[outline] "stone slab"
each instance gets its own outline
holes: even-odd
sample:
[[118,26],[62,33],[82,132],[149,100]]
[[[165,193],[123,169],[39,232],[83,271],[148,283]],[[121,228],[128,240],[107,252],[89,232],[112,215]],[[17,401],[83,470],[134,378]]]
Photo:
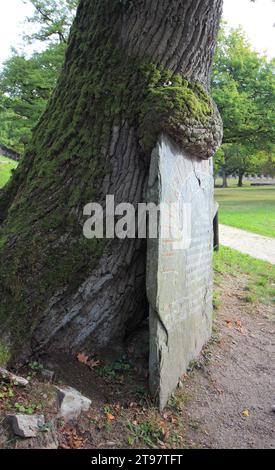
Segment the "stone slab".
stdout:
[[[211,160],[200,160],[183,153],[167,136],[162,136],[152,154],[147,197],[147,202],[174,204],[178,201],[180,210],[174,211],[167,218],[167,210],[161,209],[158,223],[159,234],[158,238],[148,240],[147,265],[147,293],[150,309],[150,391],[158,398],[161,409],[165,406],[171,394],[176,388],[180,378],[186,371],[191,360],[198,356],[203,346],[211,338],[213,309],[212,304],[213,279],[212,270],[214,201],[213,165]],[[174,228],[173,237],[169,235]],[[174,230],[178,227],[178,235]]]
[[38,433],[45,424],[45,419],[43,415],[30,415],[32,416],[21,414],[15,414],[13,415],[9,415],[8,418],[11,424],[14,434],[23,438],[32,438],[36,437]]

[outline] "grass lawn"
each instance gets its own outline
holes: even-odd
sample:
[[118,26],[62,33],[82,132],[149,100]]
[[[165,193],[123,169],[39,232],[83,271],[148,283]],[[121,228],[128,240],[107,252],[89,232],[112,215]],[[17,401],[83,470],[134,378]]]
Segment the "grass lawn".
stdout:
[[270,237],[275,237],[275,186],[264,186],[260,187],[253,187],[216,189],[215,191],[216,199],[220,205],[219,219],[220,223],[246,230]]
[[13,169],[15,169],[17,167],[18,163],[6,157],[2,156],[0,156],[0,188],[2,188],[8,181],[11,176],[12,170]]
[[[238,187],[238,179],[233,177],[231,177],[227,179],[228,188],[229,187]],[[217,187],[222,187],[223,179],[219,177],[218,176],[215,180],[215,183]],[[243,186],[248,187],[250,187],[251,183],[250,181],[245,178],[244,178],[243,182]]]
[[246,285],[247,294],[246,298],[247,302],[261,302],[265,304],[275,304],[275,266],[264,261],[258,260],[253,258],[248,255],[239,252],[226,247],[221,247],[219,251],[214,256],[214,266],[216,283],[219,284],[220,279],[225,272],[236,276],[243,275],[247,275],[247,287]]

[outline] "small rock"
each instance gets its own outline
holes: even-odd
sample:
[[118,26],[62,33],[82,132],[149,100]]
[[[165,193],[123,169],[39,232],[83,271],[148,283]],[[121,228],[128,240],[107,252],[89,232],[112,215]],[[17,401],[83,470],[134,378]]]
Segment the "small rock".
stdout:
[[182,381],[180,379],[178,383],[178,388],[181,389],[185,388],[184,387],[184,385]]
[[64,419],[65,421],[69,421],[78,418],[81,413],[88,411],[91,405],[91,400],[85,397],[79,392],[73,388],[69,387],[64,388],[56,387],[57,392],[57,396],[60,408],[60,414]]
[[55,372],[50,370],[44,369],[42,369],[41,372],[42,377],[49,382],[52,382],[54,378]]
[[39,432],[35,438],[25,439],[21,439],[16,441],[15,446],[16,449],[37,449],[50,450],[54,450],[58,449],[59,445],[58,436],[56,429],[50,429],[46,432]]
[[3,379],[7,381],[23,387],[26,387],[29,383],[29,381],[19,376],[17,376],[5,369],[1,368],[0,369],[0,375],[2,378]]
[[32,415],[32,416],[21,414],[15,414],[13,415],[9,415],[8,418],[11,423],[12,429],[15,435],[19,436],[23,438],[32,438],[36,437],[41,427],[45,426],[45,419],[43,415]]

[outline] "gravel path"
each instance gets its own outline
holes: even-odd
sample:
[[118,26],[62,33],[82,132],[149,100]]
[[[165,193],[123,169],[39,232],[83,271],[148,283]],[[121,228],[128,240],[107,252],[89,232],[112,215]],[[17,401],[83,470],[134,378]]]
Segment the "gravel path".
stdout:
[[275,238],[270,238],[236,228],[224,225],[220,225],[220,243],[225,246],[236,250],[249,255],[255,258],[263,260],[275,265]]

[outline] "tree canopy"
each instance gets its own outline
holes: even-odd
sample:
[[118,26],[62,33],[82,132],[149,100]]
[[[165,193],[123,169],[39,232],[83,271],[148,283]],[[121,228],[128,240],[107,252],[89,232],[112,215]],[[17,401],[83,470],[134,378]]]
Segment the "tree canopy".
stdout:
[[33,16],[27,18],[27,22],[35,26],[36,32],[29,34],[25,34],[25,39],[32,42],[34,40],[42,41],[61,42],[66,43],[67,41],[70,29],[79,0],[27,0],[34,6],[34,12]]
[[20,53],[13,49],[11,57],[7,59],[0,75],[0,142],[22,153],[24,150],[25,144],[29,142],[33,129],[46,107],[49,98],[55,86],[63,64],[69,32],[79,0],[28,0],[34,7],[34,13],[32,17],[27,18],[27,23],[33,24],[35,33],[23,35],[26,44],[31,43],[42,43],[42,50],[34,53],[29,57],[26,53]]
[[63,44],[50,44],[44,51],[34,54],[29,58],[22,54],[14,53],[5,63],[4,69],[0,75],[0,134],[1,142],[10,146],[20,151],[24,150],[24,145],[29,141],[32,130],[45,108],[49,98],[55,85],[63,63],[65,48]]
[[220,32],[212,80],[212,92],[223,118],[224,126],[223,148],[218,151],[216,162],[217,168],[228,174],[237,172],[241,178],[247,172],[261,172],[268,156],[272,150],[272,145],[275,140],[275,129],[274,125],[275,115],[275,77],[274,73],[275,59],[268,60],[266,56],[260,54],[253,50],[241,28],[229,30],[224,24]]

